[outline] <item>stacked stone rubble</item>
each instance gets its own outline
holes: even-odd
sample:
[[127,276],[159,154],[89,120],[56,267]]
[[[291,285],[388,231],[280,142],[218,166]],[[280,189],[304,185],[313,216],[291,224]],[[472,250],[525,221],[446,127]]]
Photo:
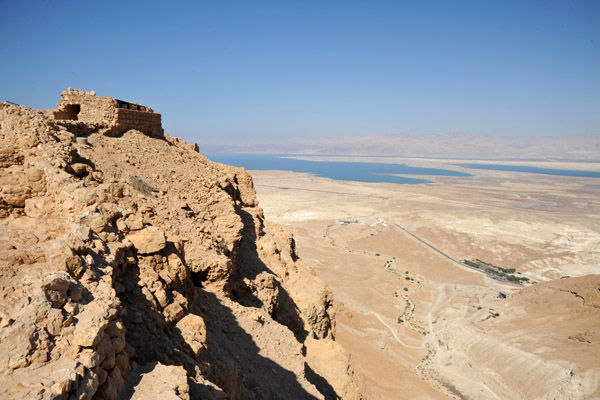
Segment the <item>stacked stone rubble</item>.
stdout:
[[[89,146],[72,141],[74,124],[122,128],[138,115],[157,116],[145,107],[70,89],[55,112],[0,104],[0,398],[29,399],[206,398],[323,398],[317,381],[305,377],[306,361],[315,373],[327,378],[331,363],[322,349],[335,347],[331,292],[295,254],[293,237],[281,228],[265,221],[249,175],[241,169],[214,164],[182,141],[165,135],[163,140],[151,140],[146,132],[128,131],[118,140],[97,134],[89,135]],[[350,376],[342,375],[335,389],[342,398],[361,398]],[[271,339],[280,343],[271,355],[288,364],[283,368],[261,352],[272,348]],[[110,120],[113,111],[121,117]],[[75,116],[77,120],[56,120]],[[348,361],[339,365],[348,370]]]

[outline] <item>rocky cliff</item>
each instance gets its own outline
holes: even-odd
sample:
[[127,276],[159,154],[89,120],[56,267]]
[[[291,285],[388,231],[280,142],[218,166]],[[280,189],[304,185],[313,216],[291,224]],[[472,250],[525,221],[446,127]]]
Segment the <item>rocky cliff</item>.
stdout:
[[[209,398],[256,399],[362,398],[347,355],[334,340],[335,328],[331,291],[296,254],[292,234],[264,219],[249,175],[244,170],[211,162],[195,148],[174,137],[152,138],[133,129],[116,138],[91,133],[86,141],[75,141],[72,126],[54,120],[52,111],[0,104],[0,398],[23,399],[156,398],[181,399]],[[85,134],[85,126],[79,125],[76,132]]]

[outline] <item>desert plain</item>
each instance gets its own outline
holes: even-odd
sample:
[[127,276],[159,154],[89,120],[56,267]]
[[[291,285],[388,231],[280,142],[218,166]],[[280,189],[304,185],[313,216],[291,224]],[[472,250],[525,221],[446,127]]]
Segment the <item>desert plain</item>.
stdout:
[[[474,174],[470,177],[425,176],[436,183],[411,185],[341,181],[285,171],[251,171],[260,203],[268,219],[278,222],[293,232],[300,257],[315,269],[317,276],[325,280],[333,292],[337,309],[336,339],[345,347],[364,382],[367,399],[581,399],[600,398],[600,179],[568,177],[516,172],[464,169],[453,164],[474,161],[407,158],[391,161],[416,166],[453,169]],[[464,265],[463,260],[478,259],[506,269],[516,269],[515,276],[529,278],[523,285],[500,281]],[[600,163],[530,162],[533,166],[600,171]],[[332,157],[328,160],[382,162],[380,158]]]

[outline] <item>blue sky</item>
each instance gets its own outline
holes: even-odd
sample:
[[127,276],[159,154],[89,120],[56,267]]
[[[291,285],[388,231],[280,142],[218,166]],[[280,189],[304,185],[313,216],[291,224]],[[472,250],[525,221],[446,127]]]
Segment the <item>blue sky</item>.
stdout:
[[37,108],[54,108],[63,89],[73,87],[148,105],[163,115],[163,125],[169,134],[196,141],[262,141],[303,137],[376,134],[478,133],[492,135],[535,135],[600,134],[600,1],[594,1],[290,1],[197,1],[193,2],[31,1],[0,0],[0,98]]

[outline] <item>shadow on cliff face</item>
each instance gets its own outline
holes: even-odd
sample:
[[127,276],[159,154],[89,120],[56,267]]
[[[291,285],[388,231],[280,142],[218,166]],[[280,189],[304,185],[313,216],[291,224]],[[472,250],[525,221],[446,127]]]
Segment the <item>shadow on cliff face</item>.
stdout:
[[190,391],[192,398],[215,398],[215,389],[207,385],[200,383],[195,379],[198,372],[205,376],[208,366],[204,362],[195,358],[193,350],[189,348],[179,331],[173,323],[169,324],[165,319],[164,315],[156,310],[143,293],[143,286],[140,282],[140,270],[138,264],[125,267],[121,266],[117,282],[123,286],[120,290],[119,297],[126,311],[122,321],[127,329],[126,336],[126,342],[136,350],[130,359],[132,370],[125,378],[125,386],[119,394],[119,399],[129,399],[133,395],[135,386],[139,383],[143,375],[157,362],[167,365],[181,366],[186,369]]
[[[271,278],[276,276],[261,259],[257,251],[256,227],[253,216],[243,209],[238,207],[236,211],[241,218],[244,225],[243,235],[236,256],[236,265],[231,292],[235,300],[246,307],[265,307],[270,313],[274,320],[289,328],[294,334],[299,342],[303,343],[308,333],[305,329],[297,306],[278,280]],[[265,292],[274,293],[273,297],[264,296],[262,300],[258,295],[261,290]],[[268,272],[262,279],[256,279],[262,272]],[[245,282],[251,282],[251,286]],[[266,300],[271,304],[265,304]]]
[[[277,276],[261,259],[258,253],[256,232],[262,233],[262,226],[257,229],[253,216],[241,207],[236,207],[237,214],[241,217],[244,227],[242,238],[236,254],[236,265],[231,292],[235,301],[247,307],[263,307],[269,311],[272,318],[292,331],[305,352],[304,343],[308,334],[298,308],[292,298],[278,280],[272,278]],[[336,399],[340,398],[328,381],[313,370],[305,363],[305,376],[308,381],[315,386],[325,399]],[[273,373],[272,380],[282,380],[287,374],[294,375],[284,370],[286,372],[281,376]],[[309,398],[303,396],[297,397],[291,394],[280,398]],[[261,292],[272,292],[274,296],[260,296]],[[292,259],[296,261],[296,255],[292,253]],[[278,398],[269,394],[266,398]]]
[[317,373],[305,362],[304,366],[304,370],[307,380],[315,386],[324,397],[325,399],[330,400],[334,400],[342,398],[336,393],[334,388],[330,385],[328,381]]
[[[317,399],[299,383],[295,374],[269,359],[258,354],[260,350],[251,337],[238,323],[231,309],[224,305],[216,295],[202,288],[194,287],[198,297],[185,313],[199,315],[204,319],[207,333],[206,349],[196,358],[176,327],[166,321],[162,313],[155,310],[142,291],[144,286],[140,281],[140,267],[136,264],[123,268],[117,280],[123,287],[118,295],[126,311],[123,321],[127,330],[126,341],[136,349],[130,360],[133,369],[126,377],[126,385],[119,394],[119,399],[127,399],[133,395],[135,387],[156,362],[168,365],[181,366],[186,369],[191,399],[210,398],[250,399]],[[220,387],[226,394],[209,385],[207,380]]]
[[209,379],[223,389],[231,399],[316,399],[316,397],[306,391],[300,384],[294,374],[273,361],[260,355],[260,350],[251,337],[237,322],[235,316],[229,308],[222,304],[214,294],[198,288],[198,297],[193,312],[202,314],[206,322],[208,341],[207,347],[202,356],[210,365]]

